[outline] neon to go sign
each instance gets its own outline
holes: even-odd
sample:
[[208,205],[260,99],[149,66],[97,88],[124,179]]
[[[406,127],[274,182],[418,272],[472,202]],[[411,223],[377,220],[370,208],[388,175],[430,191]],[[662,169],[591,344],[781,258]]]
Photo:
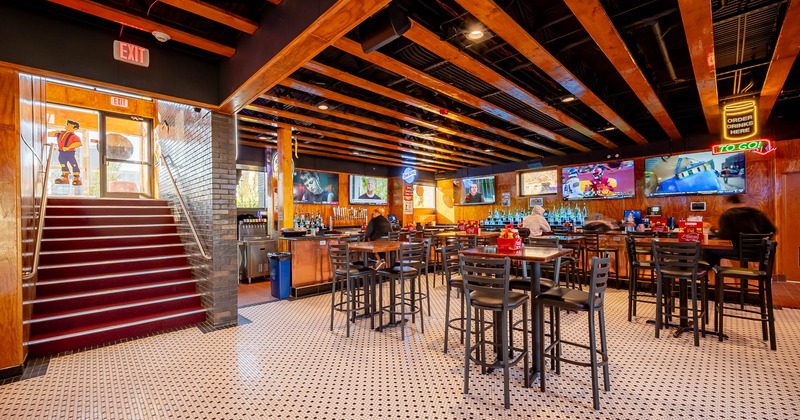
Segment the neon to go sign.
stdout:
[[730,143],[720,144],[712,146],[712,154],[723,154],[750,151],[761,154],[765,154],[776,149],[772,145],[770,140],[765,139],[736,143]]

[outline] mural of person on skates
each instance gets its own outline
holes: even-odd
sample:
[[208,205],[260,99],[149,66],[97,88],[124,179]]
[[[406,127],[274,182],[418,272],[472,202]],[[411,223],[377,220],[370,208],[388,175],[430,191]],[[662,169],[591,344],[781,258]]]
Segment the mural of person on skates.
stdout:
[[61,167],[61,177],[54,180],[55,184],[69,184],[70,167],[73,176],[72,181],[72,185],[81,186],[80,169],[75,156],[77,150],[81,145],[81,140],[75,132],[81,125],[77,122],[67,118],[65,126],[65,131],[61,131],[56,133],[59,155],[58,159]]

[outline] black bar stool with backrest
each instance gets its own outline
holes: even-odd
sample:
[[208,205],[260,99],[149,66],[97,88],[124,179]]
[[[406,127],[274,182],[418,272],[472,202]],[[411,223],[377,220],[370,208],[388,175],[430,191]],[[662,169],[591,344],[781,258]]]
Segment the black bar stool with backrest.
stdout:
[[637,305],[639,302],[652,304],[656,304],[655,288],[656,284],[655,277],[655,266],[652,257],[652,240],[646,241],[642,238],[654,238],[654,233],[647,233],[647,235],[636,235],[630,234],[626,236],[626,248],[629,265],[628,322],[632,321],[632,317],[637,315]]
[[[389,279],[391,292],[390,303],[386,306],[382,306],[380,312],[382,318],[382,312],[389,312],[391,318],[400,315],[401,333],[401,339],[405,339],[405,316],[410,315],[415,324],[415,315],[419,312],[421,333],[424,333],[424,314],[422,302],[423,295],[419,281],[424,261],[424,243],[401,243],[399,253],[399,259],[393,266],[378,270],[378,274],[383,277]],[[383,288],[379,288],[380,295],[379,300],[383,305]],[[399,284],[400,292],[395,294],[395,280]],[[409,291],[406,292],[406,280],[409,280]],[[396,312],[399,300],[400,311]]]
[[615,269],[614,275],[615,281],[615,286],[619,288],[619,249],[615,247],[602,245],[600,237],[601,234],[590,232],[585,234],[585,240],[586,260],[588,260],[590,254],[594,254],[599,257],[602,257],[607,254],[613,254]]
[[[350,334],[350,322],[355,319],[355,313],[359,310],[363,310],[365,315],[370,313],[368,292],[370,284],[374,283],[375,271],[362,265],[354,264],[359,258],[350,251],[348,242],[333,244],[331,240],[328,244],[328,249],[332,272],[331,313],[330,328],[333,332],[334,324],[334,315],[336,311],[345,312],[347,318],[346,329],[348,338]],[[371,319],[371,328],[374,328],[374,319]],[[337,290],[339,295],[339,303],[336,302]],[[363,302],[359,302],[359,298],[363,298]]]
[[430,239],[430,244],[433,257],[433,262],[432,266],[433,274],[433,284],[436,288],[436,275],[441,267],[441,263],[439,259],[441,252],[442,242],[440,237],[434,236],[439,232],[434,230],[423,230],[423,239]]
[[426,282],[426,287],[425,292],[423,295],[423,299],[427,300],[428,315],[431,316],[430,293],[429,266],[430,262],[431,246],[432,242],[430,237],[426,238],[410,238],[409,242],[416,243],[423,243],[423,254],[422,269],[424,270]]
[[[604,299],[609,276],[610,259],[593,257],[591,261],[591,268],[588,292],[568,288],[556,287],[542,293],[536,297],[537,310],[539,314],[539,321],[538,332],[541,345],[540,355],[540,366],[544,369],[546,357],[555,360],[556,374],[560,374],[560,363],[563,362],[591,368],[592,380],[593,404],[595,410],[600,410],[599,394],[598,367],[603,367],[604,388],[606,392],[610,391],[609,363],[604,314]],[[561,309],[572,311],[588,313],[589,339],[589,345],[566,341],[561,338]],[[588,349],[590,353],[590,363],[562,358],[562,344]],[[544,306],[555,308],[552,323],[555,327],[554,333],[551,337],[551,343],[546,346],[544,336]],[[597,350],[595,327],[595,312],[598,317],[601,346]],[[546,391],[546,376],[544,370],[540,377],[540,387],[542,392]],[[600,361],[596,360],[599,353]]]
[[478,246],[477,241],[477,237],[474,235],[456,235],[456,239],[459,244],[461,244],[464,249],[475,248]]
[[[720,341],[723,341],[723,320],[725,316],[762,322],[762,337],[765,341],[769,339],[771,350],[776,350],[776,346],[774,310],[772,296],[772,277],[777,247],[777,242],[762,237],[762,242],[759,265],[758,269],[754,269],[739,267],[727,267],[717,266],[713,268],[716,274],[716,320]],[[758,294],[759,310],[726,308],[724,304],[724,292],[728,290],[739,291],[741,284],[745,284],[750,281],[758,281]],[[754,317],[729,313],[725,313],[725,309],[759,315]],[[739,284],[725,284],[725,278],[730,278],[740,280]]]
[[[543,273],[547,273],[540,280],[541,291],[554,287],[559,284],[560,276],[560,270],[563,264],[563,256],[559,262],[559,269],[556,271],[556,262],[545,263],[541,263],[540,267]],[[553,248],[560,248],[558,237],[547,238],[537,237],[530,237],[525,240],[525,246]],[[516,290],[531,291],[530,280],[527,275],[527,266],[524,262],[522,277],[512,277],[511,284],[512,290]]]
[[[451,245],[446,245],[441,248],[441,257],[443,262],[443,274],[447,288],[446,297],[446,309],[444,341],[444,353],[447,353],[449,345],[449,330],[454,329],[460,332],[460,342],[464,344],[464,335],[466,331],[465,323],[466,319],[465,310],[465,297],[463,291],[463,284],[461,278],[454,278],[455,274],[460,274],[460,265],[458,251],[462,249],[461,244],[455,243]],[[460,314],[458,318],[450,318],[451,311],[450,310],[452,291],[455,290],[460,299]],[[492,324],[488,323],[483,326],[488,328]],[[478,329],[473,326],[473,330]]]
[[[666,298],[673,299],[672,293],[664,293],[665,286],[672,286],[672,280],[687,282],[691,290],[687,292],[692,305],[691,309],[693,325],[694,345],[699,347],[699,332],[705,338],[705,320],[707,312],[707,292],[708,288],[707,275],[707,270],[698,268],[701,254],[701,244],[697,242],[665,242],[654,240],[651,244],[657,277],[655,336],[659,338],[664,319],[663,308]],[[700,294],[700,310],[698,310],[698,285]],[[665,285],[666,278],[671,280],[669,285]]]
[[[747,269],[751,262],[760,264],[763,252],[762,243],[763,239],[772,239],[773,233],[759,234],[740,233],[737,246],[739,266]],[[748,280],[741,280],[740,301],[740,308],[744,308],[746,296],[748,295]]]
[[[476,311],[476,317],[481,326],[485,325],[484,313],[489,310],[497,318],[495,335],[500,339],[498,344],[494,338],[486,339],[485,328],[477,328],[478,338],[475,344],[471,344],[471,334],[466,334],[464,384],[464,393],[469,394],[469,364],[473,362],[481,366],[482,370],[503,368],[504,384],[504,408],[510,408],[509,379],[510,375],[509,368],[523,360],[524,370],[524,384],[528,384],[529,370],[529,357],[528,338],[523,338],[523,348],[514,347],[513,338],[513,310],[522,308],[523,330],[528,331],[528,307],[529,298],[526,294],[509,290],[510,258],[493,258],[473,257],[460,254],[460,261],[463,289],[466,300],[466,331],[472,331],[472,309]],[[487,342],[493,347],[497,356],[494,361],[488,361],[485,350]]]

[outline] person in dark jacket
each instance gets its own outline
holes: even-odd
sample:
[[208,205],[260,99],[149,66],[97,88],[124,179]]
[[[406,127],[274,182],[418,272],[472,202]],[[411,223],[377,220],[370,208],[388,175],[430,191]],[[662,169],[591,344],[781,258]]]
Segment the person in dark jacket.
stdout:
[[[366,227],[365,236],[369,241],[374,241],[382,238],[388,235],[392,230],[391,224],[385,216],[383,216],[381,209],[375,209],[372,214],[372,218]],[[386,263],[385,261],[386,257],[385,253],[378,253],[378,260],[375,267],[377,269],[383,268]]]
[[718,238],[723,239],[732,240],[734,250],[706,250],[705,255],[706,261],[713,267],[719,264],[721,259],[726,258],[738,258],[738,242],[740,233],[744,233],[748,234],[753,233],[759,234],[772,233],[776,233],[777,229],[775,226],[763,212],[755,208],[745,206],[742,202],[740,195],[732,195],[727,198],[727,202],[733,206],[726,211],[719,217],[719,225]]

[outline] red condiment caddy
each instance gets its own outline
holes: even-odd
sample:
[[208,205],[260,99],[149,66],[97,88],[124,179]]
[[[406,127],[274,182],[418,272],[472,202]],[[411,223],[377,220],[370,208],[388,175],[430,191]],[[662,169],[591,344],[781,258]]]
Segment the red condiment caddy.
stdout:
[[507,250],[512,251],[521,250],[523,245],[522,240],[517,231],[513,229],[513,224],[507,224],[501,234],[497,239],[497,246],[498,250]]

